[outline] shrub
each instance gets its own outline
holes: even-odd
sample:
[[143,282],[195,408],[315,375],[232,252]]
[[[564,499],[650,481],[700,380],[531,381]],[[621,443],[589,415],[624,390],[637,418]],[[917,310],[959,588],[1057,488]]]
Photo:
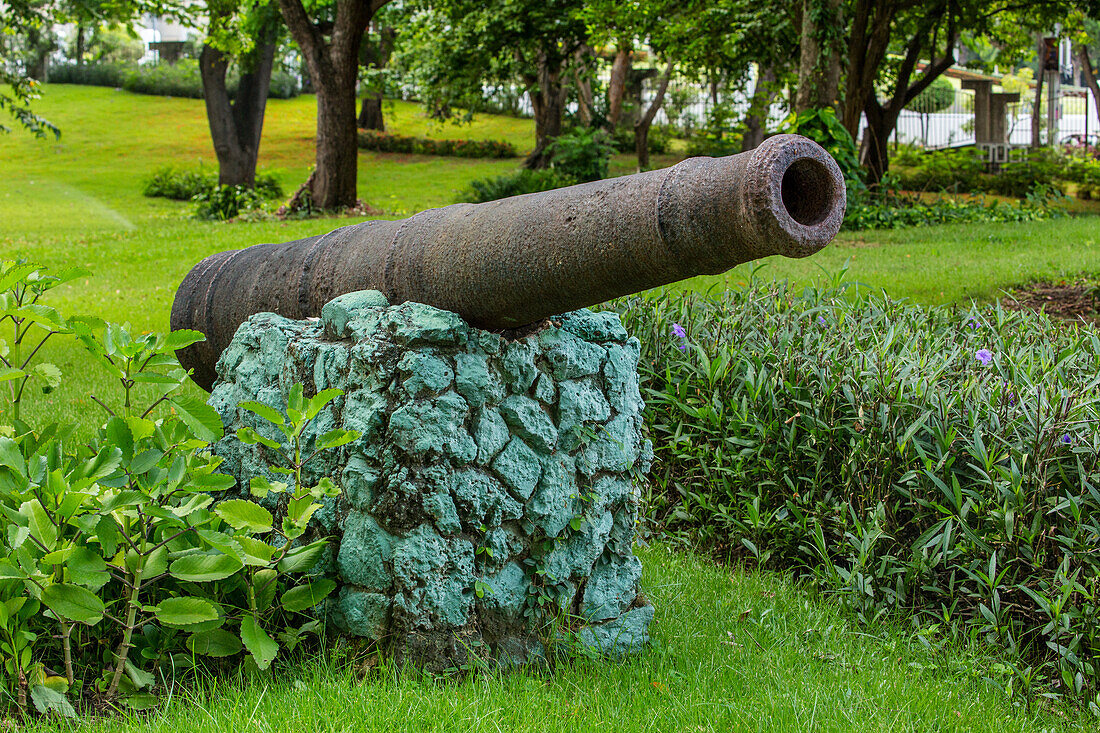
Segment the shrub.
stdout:
[[1037,189],[1022,203],[1012,204],[995,201],[957,199],[945,196],[926,202],[916,197],[903,196],[883,187],[881,193],[852,196],[849,200],[843,224],[844,230],[893,229],[940,224],[988,222],[1013,222],[1038,221],[1067,215],[1061,203],[1062,197],[1058,191]]
[[257,190],[243,186],[218,185],[207,191],[200,192],[194,196],[193,200],[196,204],[195,216],[200,219],[225,221],[235,218],[243,211],[254,209],[261,207],[264,200]]
[[[197,61],[193,59],[184,59],[175,64],[142,65],[134,62],[107,62],[83,64],[65,63],[50,65],[51,82],[123,88],[134,93],[192,98],[201,98],[203,94],[201,78]],[[292,98],[301,93],[297,78],[283,70],[274,70],[272,76],[268,98]],[[235,96],[240,77],[234,68],[227,77],[227,86],[231,97]]]
[[179,170],[171,167],[157,169],[147,181],[143,190],[143,195],[147,197],[161,197],[174,200],[189,201],[199,194],[208,192],[217,186],[217,175],[211,172]]
[[955,89],[948,79],[942,76],[936,78],[929,86],[914,98],[906,108],[912,111],[924,114],[928,114],[941,112],[949,108],[955,100]]
[[1044,669],[1061,692],[1095,691],[1100,684],[1100,607],[1097,603],[1100,523],[1100,339],[1095,330],[1057,325],[1041,314],[990,308],[924,308],[835,286],[798,292],[783,284],[754,282],[744,289],[714,295],[674,293],[655,299],[632,297],[617,303],[629,330],[640,338],[647,427],[657,450],[648,513],[672,532],[686,535],[728,557],[794,571],[829,592],[865,620],[909,613],[922,638],[934,644],[943,638],[980,639],[1002,647],[1024,679]]
[[242,211],[259,207],[263,201],[282,197],[283,191],[274,175],[267,173],[258,173],[255,177],[255,187],[251,189],[241,186],[218,186],[216,174],[200,171],[189,171],[166,167],[156,171],[146,183],[142,193],[149,197],[161,197],[183,201],[195,201],[199,203],[197,214],[199,218],[224,220],[236,217]]
[[470,158],[512,158],[518,155],[510,143],[504,141],[484,140],[439,140],[398,135],[374,130],[360,130],[358,136],[358,144],[360,148],[382,152],[446,156]]
[[[662,154],[667,152],[673,135],[668,125],[654,125],[650,128],[647,138],[647,146],[651,154]],[[615,129],[611,137],[611,143],[618,152],[632,154],[636,153],[634,129],[629,125],[620,123]]]
[[459,194],[455,202],[482,203],[512,196],[537,192],[573,185],[577,183],[576,179],[569,177],[554,169],[533,170],[523,169],[513,173],[472,181],[469,188]]
[[551,168],[560,174],[582,182],[598,180],[607,177],[610,156],[616,151],[607,134],[603,129],[577,127],[553,139],[549,147]]
[[913,154],[906,153],[903,164],[908,166],[900,171],[899,185],[906,190],[923,191],[947,191],[959,193],[992,193],[1024,199],[1036,189],[1063,189],[1058,180],[1064,180],[1069,167],[1065,158],[1059,153],[1045,150],[1029,151],[1024,159],[1003,164],[996,174],[987,174],[984,154],[972,147]]
[[[263,443],[285,459],[286,484],[252,483],[251,495],[280,510],[281,523],[261,503],[243,498],[215,503],[211,493],[233,487],[234,478],[216,473],[220,460],[211,453],[210,444],[221,436],[221,421],[211,407],[182,389],[189,378],[174,357],[175,350],[204,339],[195,331],[136,334],[127,326],[87,319],[67,319],[39,301],[41,282],[62,282],[37,266],[11,262],[0,265],[0,280],[6,288],[0,301],[0,316],[44,338],[57,334],[72,334],[89,350],[89,362],[103,367],[117,387],[117,394],[91,398],[105,409],[104,424],[92,437],[73,438],[71,425],[30,426],[15,417],[0,432],[0,509],[10,524],[0,538],[0,681],[6,712],[25,714],[30,703],[42,714],[76,715],[71,701],[86,699],[143,709],[158,703],[158,695],[178,674],[206,666],[206,659],[248,660],[252,668],[267,669],[281,649],[291,650],[321,625],[309,612],[336,587],[333,580],[303,578],[325,552],[327,541],[307,536],[307,523],[324,498],[336,496],[336,486],[325,478],[316,486],[302,485],[301,437],[307,425],[339,392],[334,389],[306,399],[300,386],[292,390],[285,410],[247,402],[240,406],[275,424],[286,440],[277,442],[242,429],[239,439]],[[338,429],[322,437],[315,448],[339,447],[358,435]],[[37,349],[19,367],[29,369]]]

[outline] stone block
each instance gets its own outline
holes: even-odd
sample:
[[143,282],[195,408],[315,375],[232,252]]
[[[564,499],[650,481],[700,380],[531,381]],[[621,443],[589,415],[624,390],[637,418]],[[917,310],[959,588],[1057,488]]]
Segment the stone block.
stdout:
[[[308,447],[323,432],[338,426],[363,433],[347,446],[320,454],[305,470],[310,481],[330,475],[343,493],[323,506],[303,541],[330,535],[334,546],[315,572],[329,572],[340,586],[326,602],[326,613],[336,630],[375,642],[401,660],[410,659],[436,670],[469,664],[472,657],[495,659],[503,667],[545,658],[547,621],[557,613],[580,613],[582,619],[567,640],[617,656],[637,650],[646,640],[652,610],[641,593],[640,565],[632,553],[639,499],[630,476],[648,467],[653,449],[642,438],[637,373],[638,349],[614,314],[583,311],[564,315],[517,339],[473,328],[456,315],[418,303],[386,304],[378,293],[342,295],[326,305],[319,320],[293,321],[270,314],[257,314],[241,327],[219,363],[219,378],[209,401],[224,419],[227,435],[216,446],[224,470],[239,479],[235,492],[245,492],[252,475],[272,477],[269,451],[237,441],[233,431],[247,424],[277,439],[278,434],[237,404],[252,398],[282,410],[292,384],[302,382],[308,395],[332,387],[346,392],[322,411],[303,437]],[[561,607],[525,616],[542,591]],[[269,508],[279,511],[274,494]]]

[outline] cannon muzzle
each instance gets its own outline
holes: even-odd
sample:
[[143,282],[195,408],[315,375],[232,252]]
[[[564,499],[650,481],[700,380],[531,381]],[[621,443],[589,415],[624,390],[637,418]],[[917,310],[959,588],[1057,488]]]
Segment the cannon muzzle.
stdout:
[[752,151],[723,158],[691,158],[669,168],[478,204],[455,204],[395,221],[374,220],[288,243],[266,244],[210,255],[191,270],[177,292],[171,315],[172,328],[201,330],[208,339],[179,352],[180,361],[208,391],[216,378],[215,363],[239,326],[253,314],[269,311],[297,319],[318,316],[324,303],[341,294],[366,289],[381,290],[391,302],[417,301],[458,313],[475,326],[493,330],[512,329],[558,314],[701,274],[718,274],[744,262],[771,255],[805,257],[823,248],[838,233],[845,211],[845,187],[838,165],[819,145],[801,136],[779,134]]

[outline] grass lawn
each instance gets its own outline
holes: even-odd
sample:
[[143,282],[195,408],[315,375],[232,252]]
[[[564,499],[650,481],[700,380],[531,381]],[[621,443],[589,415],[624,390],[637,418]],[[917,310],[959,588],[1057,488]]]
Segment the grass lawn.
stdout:
[[[648,589],[659,609],[653,650],[623,665],[576,665],[547,678],[534,673],[441,682],[382,672],[363,683],[341,663],[291,670],[263,684],[220,683],[188,704],[182,701],[139,721],[107,721],[103,730],[290,730],[429,729],[574,730],[609,725],[625,729],[726,730],[1023,730],[1075,728],[1058,713],[1034,714],[1008,704],[963,653],[930,654],[898,630],[859,631],[826,603],[812,600],[777,576],[733,573],[659,545],[644,552]],[[94,275],[59,291],[48,301],[68,314],[88,313],[147,329],[166,329],[173,290],[192,265],[211,252],[320,233],[355,220],[222,224],[190,220],[190,205],[142,197],[142,180],[159,166],[215,166],[201,101],[143,96],[102,88],[53,85],[36,108],[63,129],[62,141],[36,141],[18,132],[0,139],[0,256],[31,258],[55,267],[79,265]],[[806,282],[850,262],[850,279],[928,304],[997,297],[1001,288],[1031,280],[1100,274],[1100,230],[1095,219],[1071,219],[1033,224],[969,225],[847,235],[809,261],[767,260],[760,274]],[[513,170],[519,160],[482,160],[360,153],[360,197],[398,217],[448,203],[472,179]],[[303,98],[269,103],[260,167],[276,174],[289,192],[304,180],[313,159],[314,100]],[[44,351],[66,374],[61,389],[33,401],[27,414],[32,421],[67,420],[88,428],[103,420],[88,395],[112,388],[74,345],[59,339]],[[467,127],[442,126],[425,119],[414,104],[396,103],[386,108],[390,130],[404,134],[506,139],[522,150],[532,146],[531,121],[485,115]],[[724,276],[691,280],[685,286],[703,289],[745,279],[746,267]],[[612,171],[630,172],[630,156],[617,157]]]
[[364,679],[361,663],[331,660],[280,669],[271,681],[211,681],[183,693],[161,712],[76,727],[80,731],[156,731],[190,733],[237,731],[522,731],[539,732],[591,730],[608,731],[995,731],[1080,730],[1084,721],[1049,710],[1028,710],[1012,703],[977,671],[981,661],[960,652],[932,653],[896,629],[860,630],[828,603],[809,599],[800,589],[777,575],[733,572],[661,545],[640,549],[649,594],[657,608],[651,650],[622,664],[576,662],[547,675],[534,671],[502,675],[482,674],[447,681],[376,667]]

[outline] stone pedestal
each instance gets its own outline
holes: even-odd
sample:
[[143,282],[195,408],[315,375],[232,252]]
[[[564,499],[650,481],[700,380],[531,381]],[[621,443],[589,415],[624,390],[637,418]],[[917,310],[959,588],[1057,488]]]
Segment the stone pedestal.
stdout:
[[332,536],[333,551],[324,569],[340,582],[325,611],[342,632],[377,642],[397,656],[438,668],[467,664],[473,656],[512,664],[544,656],[548,643],[582,644],[616,657],[644,646],[653,609],[640,592],[641,565],[632,553],[639,499],[633,476],[648,469],[653,451],[641,433],[641,402],[637,378],[638,342],[628,336],[615,314],[577,311],[549,321],[525,336],[510,339],[471,327],[457,315],[411,301],[390,307],[379,292],[364,291],[341,296],[324,306],[322,319],[295,322],[270,313],[253,316],[239,329],[218,363],[219,380],[210,399],[228,429],[215,449],[243,488],[255,474],[271,478],[268,448],[240,443],[233,432],[247,425],[276,440],[279,433],[251,413],[237,409],[238,402],[255,399],[282,410],[291,385],[302,382],[308,395],[334,386],[346,392],[318,416],[305,438],[307,448],[323,433],[337,426],[362,432],[357,442],[322,453],[307,467],[310,481],[330,475],[343,492],[316,515],[317,534]]

